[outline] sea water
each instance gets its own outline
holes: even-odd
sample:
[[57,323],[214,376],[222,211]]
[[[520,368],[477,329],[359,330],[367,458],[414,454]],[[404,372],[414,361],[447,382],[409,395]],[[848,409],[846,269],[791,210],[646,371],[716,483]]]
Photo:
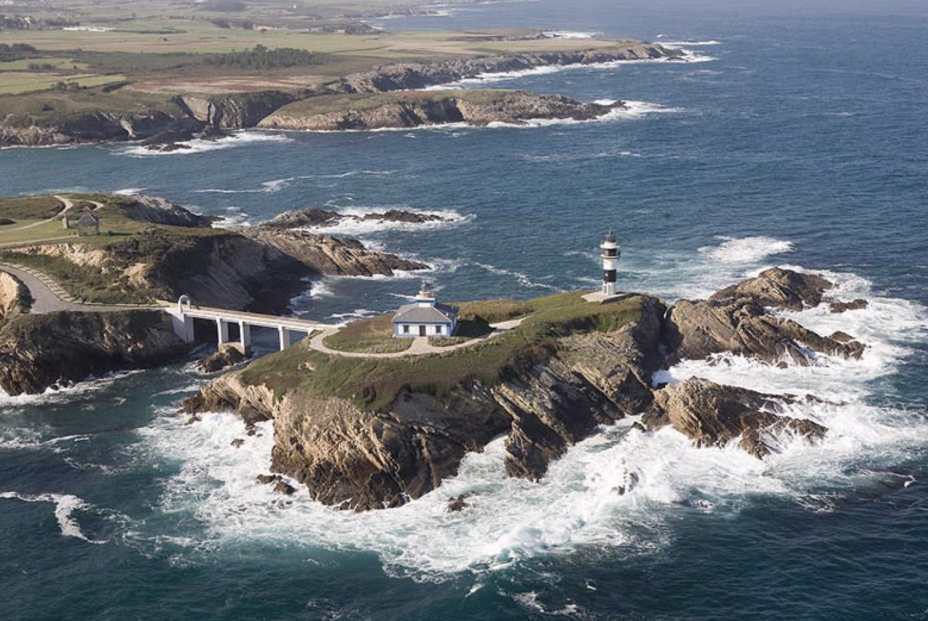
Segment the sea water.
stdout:
[[[427,277],[443,299],[531,297],[598,284],[597,238],[611,226],[622,241],[621,286],[674,299],[703,296],[773,264],[826,273],[843,299],[867,298],[868,308],[833,316],[819,308],[786,315],[821,333],[848,331],[870,346],[859,362],[824,358],[814,367],[778,369],[732,356],[677,365],[655,379],[674,382],[693,376],[764,391],[811,395],[827,400],[792,406],[789,415],[817,420],[831,429],[823,444],[814,448],[782,435],[776,454],[761,462],[733,448],[697,449],[672,429],[643,435],[626,421],[602,430],[570,450],[538,484],[505,477],[501,439],[465,459],[459,474],[436,491],[399,509],[354,515],[314,504],[303,489],[286,501],[253,480],[269,468],[273,429],[265,425],[239,449],[230,446],[245,430],[233,414],[209,414],[192,426],[175,415],[179,402],[207,381],[186,360],[160,370],[121,374],[37,397],[0,397],[0,619],[666,619],[670,618],[915,619],[928,618],[928,419],[924,386],[928,377],[928,135],[928,11],[921,2],[639,2],[547,0],[443,7],[439,16],[382,20],[383,28],[535,27],[575,38],[594,34],[639,36],[688,50],[692,63],[622,63],[480,78],[478,86],[566,94],[579,100],[633,101],[628,111],[593,123],[545,122],[523,128],[454,126],[406,131],[331,133],[243,132],[217,143],[194,142],[190,150],[158,155],[128,144],[0,151],[0,195],[88,190],[161,195],[232,225],[258,223],[288,209],[312,205],[352,214],[396,208],[443,215],[445,222],[422,225],[347,222],[333,231],[432,265]],[[399,274],[397,278],[323,278],[293,301],[295,311],[312,319],[340,321],[393,309],[418,290],[421,274]],[[639,487],[620,498],[612,490],[630,470],[639,475]],[[448,514],[447,498],[472,493],[469,510]],[[268,351],[274,338],[256,331]]]

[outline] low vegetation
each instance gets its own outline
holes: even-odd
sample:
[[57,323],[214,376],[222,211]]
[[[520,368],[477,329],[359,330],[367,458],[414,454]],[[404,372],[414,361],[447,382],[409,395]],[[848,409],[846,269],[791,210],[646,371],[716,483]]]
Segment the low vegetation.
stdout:
[[324,344],[332,349],[348,352],[379,353],[393,353],[407,350],[411,345],[412,339],[398,339],[393,337],[392,313],[352,322],[337,333],[324,339]]
[[[505,313],[528,311],[528,316],[518,327],[478,345],[441,355],[395,359],[328,356],[301,344],[257,361],[240,373],[248,384],[266,384],[280,397],[290,390],[298,390],[311,397],[323,398],[334,396],[349,399],[361,408],[383,411],[388,410],[398,394],[405,389],[430,394],[440,398],[448,395],[463,383],[475,381],[492,387],[512,373],[547,358],[557,351],[559,338],[577,333],[596,331],[612,331],[639,317],[643,298],[638,296],[608,305],[591,304],[582,299],[583,292],[571,292],[520,302],[474,303],[476,309],[483,303],[494,309],[506,309]],[[298,369],[313,369],[309,373]]]

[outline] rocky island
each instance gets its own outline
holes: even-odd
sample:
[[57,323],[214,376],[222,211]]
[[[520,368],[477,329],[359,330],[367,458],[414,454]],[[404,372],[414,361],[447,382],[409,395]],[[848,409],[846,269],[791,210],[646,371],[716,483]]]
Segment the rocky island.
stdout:
[[[653,386],[653,373],[682,358],[709,359],[720,353],[735,353],[775,364],[811,364],[820,354],[857,359],[866,347],[846,334],[819,335],[777,315],[779,310],[823,304],[832,283],[818,276],[774,268],[704,301],[681,301],[671,306],[654,296],[630,294],[604,305],[584,300],[584,292],[560,294],[526,301],[498,300],[460,305],[462,345],[446,353],[400,357],[341,355],[331,349],[350,345],[350,339],[329,337],[324,351],[313,338],[216,379],[183,406],[190,415],[217,410],[238,412],[248,424],[271,419],[274,425],[273,471],[305,485],[315,500],[347,509],[365,510],[399,506],[434,489],[456,473],[463,457],[501,435],[506,435],[506,471],[511,476],[536,480],[573,444],[589,436],[599,426],[640,414],[640,429],[653,430],[669,425],[702,446],[722,446],[737,441],[745,451],[760,458],[776,450],[783,433],[816,442],[828,432],[819,422],[784,416],[785,405],[800,397],[765,394],[694,379],[669,386]],[[353,328],[369,340],[379,318],[369,318],[367,330]],[[489,325],[510,325],[485,338]]]

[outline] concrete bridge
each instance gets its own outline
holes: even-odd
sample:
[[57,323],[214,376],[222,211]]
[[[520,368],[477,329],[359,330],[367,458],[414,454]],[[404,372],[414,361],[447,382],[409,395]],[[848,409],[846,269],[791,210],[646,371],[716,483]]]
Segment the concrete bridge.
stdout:
[[309,334],[314,332],[335,329],[337,325],[325,324],[294,318],[198,306],[186,295],[180,298],[177,304],[164,304],[164,310],[171,316],[175,333],[186,342],[194,342],[194,319],[202,319],[215,322],[219,345],[230,343],[229,330],[230,323],[238,325],[239,339],[238,344],[244,351],[251,347],[251,327],[271,328],[278,330],[280,351],[292,345],[292,332]]

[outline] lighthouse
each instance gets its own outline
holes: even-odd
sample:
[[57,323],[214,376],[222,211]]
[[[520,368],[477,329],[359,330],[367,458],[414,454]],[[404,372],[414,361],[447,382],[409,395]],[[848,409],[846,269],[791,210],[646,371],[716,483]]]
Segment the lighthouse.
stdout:
[[616,296],[617,268],[619,259],[621,255],[619,244],[613,231],[611,230],[603,237],[600,247],[602,251],[603,274],[602,293],[604,297]]

